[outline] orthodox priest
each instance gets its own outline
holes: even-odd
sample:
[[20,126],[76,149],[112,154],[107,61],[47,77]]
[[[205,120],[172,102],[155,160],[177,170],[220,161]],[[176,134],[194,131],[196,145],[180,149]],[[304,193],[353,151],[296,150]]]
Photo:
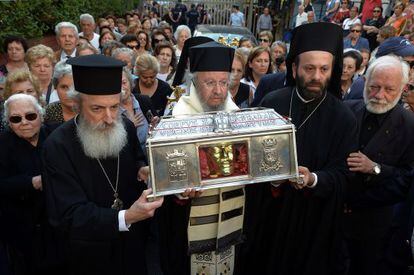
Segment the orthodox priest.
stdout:
[[121,95],[122,68],[125,64],[112,58],[101,55],[89,55],[71,59],[67,63],[72,65],[74,84],[76,92],[73,96],[79,115],[55,130],[46,143],[43,155],[45,185],[50,223],[60,231],[65,242],[66,258],[70,274],[146,274],[145,249],[148,232],[148,222],[144,220],[152,216],[156,208],[162,204],[162,199],[150,203],[145,199],[151,190],[145,190],[145,184],[137,178],[146,178],[148,169],[145,158],[139,144],[134,127],[128,120],[121,117],[119,111]]
[[[235,256],[236,247],[242,238],[243,215],[244,209],[244,187],[238,187],[205,190],[200,196],[182,196],[167,196],[163,206],[157,214],[159,219],[160,229],[160,250],[163,274],[168,275],[185,274],[233,274],[236,257]],[[189,94],[181,97],[173,110],[173,115],[182,115],[197,114],[210,111],[229,111],[238,109],[229,95],[229,79],[234,53],[234,49],[215,42],[210,42],[191,47],[189,52],[190,62],[190,71],[193,77]]]
[[[357,146],[357,126],[355,117],[349,109],[339,100],[340,80],[342,69],[342,29],[336,25],[328,23],[313,23],[300,26],[293,30],[291,46],[286,62],[288,87],[272,92],[264,97],[261,106],[272,108],[281,115],[290,117],[296,128],[297,155],[301,180],[296,182],[280,182],[250,186],[247,193],[246,228],[247,240],[243,248],[245,266],[241,273],[248,274],[338,274],[341,260],[341,229],[344,193],[350,175],[346,163],[346,158]],[[261,267],[258,262],[266,264]]]

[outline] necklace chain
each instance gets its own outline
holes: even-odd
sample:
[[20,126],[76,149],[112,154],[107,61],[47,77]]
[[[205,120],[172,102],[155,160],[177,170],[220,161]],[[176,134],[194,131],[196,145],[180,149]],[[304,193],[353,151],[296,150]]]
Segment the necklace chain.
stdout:
[[[298,131],[307,121],[313,114],[315,112],[325,99],[327,94],[327,92],[325,92],[324,97],[322,99],[314,109],[306,118],[297,128]],[[292,106],[293,96],[294,92],[298,92],[296,88],[291,94],[290,104],[289,113],[289,117],[292,118]]]
[[118,153],[117,160],[117,169],[116,180],[115,189],[107,174],[100,160],[98,158],[97,160],[108,182],[115,194],[114,195],[116,198],[117,196],[118,185],[119,179],[119,163],[120,163],[119,159],[119,155]]

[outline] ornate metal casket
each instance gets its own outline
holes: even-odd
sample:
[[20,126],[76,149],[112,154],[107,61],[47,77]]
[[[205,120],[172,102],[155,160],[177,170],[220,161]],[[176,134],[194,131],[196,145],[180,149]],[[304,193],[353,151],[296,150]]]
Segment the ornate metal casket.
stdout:
[[161,196],[171,194],[181,193],[188,188],[193,188],[197,190],[249,184],[268,181],[274,181],[299,177],[296,152],[295,131],[294,125],[273,110],[274,109],[247,109],[230,112],[215,112],[196,115],[163,117],[155,129],[151,132],[147,142],[147,146],[150,171],[150,181],[153,191],[152,196]]

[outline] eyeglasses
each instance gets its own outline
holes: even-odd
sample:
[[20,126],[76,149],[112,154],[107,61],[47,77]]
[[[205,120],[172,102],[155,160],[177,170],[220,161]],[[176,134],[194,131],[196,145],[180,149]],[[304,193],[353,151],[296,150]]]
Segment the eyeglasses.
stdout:
[[217,85],[221,88],[227,88],[229,84],[228,81],[217,81],[219,82],[213,81],[205,81],[207,82],[203,82],[203,83],[207,88],[212,89],[216,87],[217,87]]
[[138,45],[133,46],[131,45],[127,45],[127,47],[133,50],[134,48],[135,50],[139,49],[140,46]]
[[359,33],[362,31],[360,30],[354,30],[356,29],[352,30],[349,32],[355,33]]
[[259,38],[259,42],[265,42],[265,43],[269,42],[269,39],[263,39]]
[[[21,122],[23,118],[24,117],[16,115],[14,116],[10,116],[9,118],[9,122],[14,123],[12,124],[17,124]],[[33,121],[37,119],[38,115],[37,113],[29,113],[24,116],[27,121]]]

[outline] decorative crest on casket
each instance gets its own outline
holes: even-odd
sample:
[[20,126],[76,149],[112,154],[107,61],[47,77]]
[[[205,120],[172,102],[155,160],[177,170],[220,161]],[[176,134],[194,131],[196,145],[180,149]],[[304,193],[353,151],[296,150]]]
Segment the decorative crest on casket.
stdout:
[[170,182],[188,181],[188,175],[187,160],[188,156],[186,152],[184,150],[178,149],[174,149],[174,150],[166,153],[166,157],[168,164],[169,178]]
[[260,171],[265,171],[263,172],[272,171],[277,171],[283,166],[281,163],[279,155],[277,149],[277,142],[276,138],[266,138],[262,140],[263,152],[263,158],[261,162]]
[[233,130],[230,122],[230,118],[229,113],[225,112],[217,112],[214,116],[214,132],[229,132]]

